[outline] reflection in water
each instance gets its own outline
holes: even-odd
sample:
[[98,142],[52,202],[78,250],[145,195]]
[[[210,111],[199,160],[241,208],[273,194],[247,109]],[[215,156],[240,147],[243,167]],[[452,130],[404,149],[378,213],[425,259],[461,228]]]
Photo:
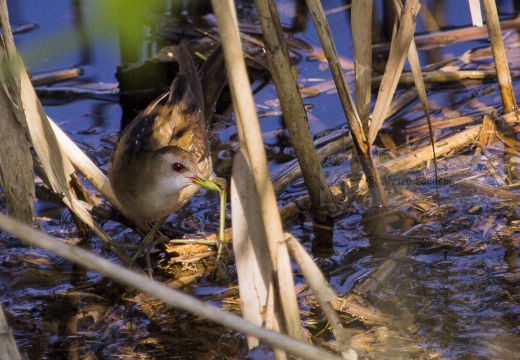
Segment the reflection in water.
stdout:
[[317,258],[330,258],[333,254],[334,219],[330,217],[321,220],[316,217],[313,222],[313,229],[314,237],[312,243],[311,251],[313,256]]

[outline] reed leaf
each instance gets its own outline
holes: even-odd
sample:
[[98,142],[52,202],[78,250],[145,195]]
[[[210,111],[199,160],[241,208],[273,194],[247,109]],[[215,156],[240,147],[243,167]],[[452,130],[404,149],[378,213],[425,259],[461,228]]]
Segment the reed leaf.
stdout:
[[[235,8],[233,0],[212,0],[212,4],[222,40],[222,44],[237,125],[240,145],[245,152],[254,184],[256,196],[247,200],[258,202],[259,213],[245,214],[244,217],[261,217],[269,250],[270,261],[277,279],[271,284],[276,292],[274,296],[276,303],[281,305],[284,320],[277,322],[285,325],[285,329],[290,336],[297,339],[302,339],[302,333],[292,273],[286,247],[279,242],[283,239],[283,233],[281,220],[272,183],[269,175],[266,156],[248,76],[242,54],[242,49]],[[278,321],[267,318],[265,323],[274,324]],[[232,221],[239,219],[235,216]],[[236,174],[232,174],[232,178],[236,177]],[[231,202],[234,208],[235,203]]]
[[406,3],[399,18],[399,25],[391,44],[389,56],[373,112],[367,138],[369,144],[373,143],[386,118],[389,107],[397,86],[415,30],[415,20],[420,6],[417,0],[406,1]]

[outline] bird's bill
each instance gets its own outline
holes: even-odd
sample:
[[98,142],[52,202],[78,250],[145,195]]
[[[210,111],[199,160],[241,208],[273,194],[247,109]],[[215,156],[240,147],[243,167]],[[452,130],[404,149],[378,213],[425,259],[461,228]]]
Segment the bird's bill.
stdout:
[[206,189],[213,191],[221,192],[221,188],[213,181],[206,177],[202,175],[199,175],[195,177],[191,177],[190,180],[197,185]]

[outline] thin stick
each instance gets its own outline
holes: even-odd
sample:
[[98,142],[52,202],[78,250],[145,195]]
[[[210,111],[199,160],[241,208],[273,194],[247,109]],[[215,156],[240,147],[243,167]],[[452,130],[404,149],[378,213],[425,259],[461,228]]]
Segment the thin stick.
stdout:
[[[495,80],[497,75],[495,71],[464,70],[463,70],[457,71],[422,71],[423,77],[425,83],[435,84],[451,82],[458,82],[465,79],[476,80]],[[413,73],[402,73],[399,80],[399,85],[413,85],[414,83]],[[376,76],[372,78],[372,86],[378,86],[381,82],[383,76]],[[518,77],[519,73],[516,71],[512,74]]]

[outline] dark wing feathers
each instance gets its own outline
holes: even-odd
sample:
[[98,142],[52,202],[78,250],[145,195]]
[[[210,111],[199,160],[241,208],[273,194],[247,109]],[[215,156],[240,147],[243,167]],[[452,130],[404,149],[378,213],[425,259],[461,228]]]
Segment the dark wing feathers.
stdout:
[[[155,151],[166,146],[177,146],[192,153],[197,160],[201,161],[209,156],[209,143],[203,111],[204,103],[199,77],[191,56],[185,46],[181,44],[177,47],[174,55],[179,64],[179,73],[172,84],[167,101],[159,99],[146,108],[125,130],[122,135],[120,141],[125,142],[127,155],[133,156],[140,151]],[[150,136],[153,132],[154,136]]]

